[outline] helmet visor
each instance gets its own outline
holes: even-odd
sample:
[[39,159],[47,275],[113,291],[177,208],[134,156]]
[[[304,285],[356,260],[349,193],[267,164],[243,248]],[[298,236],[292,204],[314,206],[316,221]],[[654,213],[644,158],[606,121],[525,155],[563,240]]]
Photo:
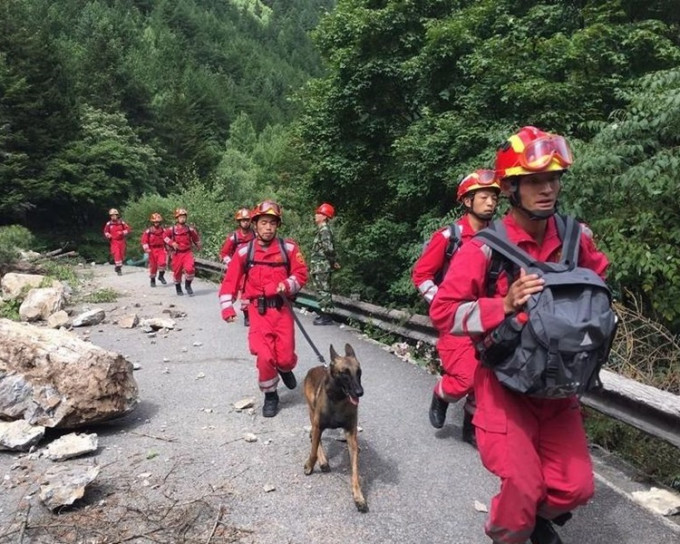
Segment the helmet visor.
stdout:
[[476,170],[477,178],[477,184],[481,186],[488,186],[494,184],[496,177],[494,170]]
[[277,217],[281,217],[281,210],[280,206],[276,202],[270,201],[265,201],[258,205],[256,211],[257,215],[272,215]]
[[537,172],[545,170],[553,160],[557,161],[562,167],[566,168],[573,164],[573,155],[567,142],[562,136],[556,135],[549,136],[537,139],[528,144],[520,156],[520,163],[521,167],[528,171]]

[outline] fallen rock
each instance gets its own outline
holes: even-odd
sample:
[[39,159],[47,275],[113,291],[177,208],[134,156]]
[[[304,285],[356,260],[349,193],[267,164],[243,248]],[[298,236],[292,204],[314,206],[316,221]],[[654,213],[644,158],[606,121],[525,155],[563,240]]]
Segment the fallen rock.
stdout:
[[28,322],[32,322],[40,320],[46,320],[48,317],[61,309],[64,303],[64,291],[63,287],[52,287],[48,288],[35,288],[30,290],[26,296],[19,309],[19,313],[21,321]]
[[174,329],[176,325],[175,320],[157,317],[155,318],[151,318],[145,319],[140,322],[140,326],[145,332],[149,332],[164,329]]
[[139,318],[137,314],[129,314],[122,317],[118,319],[118,324],[121,328],[125,328],[129,329],[133,328],[137,326],[139,322]]
[[34,425],[58,428],[73,428],[122,416],[132,411],[138,404],[138,387],[133,375],[132,363],[119,354],[106,350],[82,340],[68,331],[48,329],[0,318],[0,419],[10,420],[23,419]]
[[9,272],[3,276],[0,285],[2,292],[2,299],[6,301],[16,299],[21,296],[25,289],[32,288],[36,288],[40,287],[45,277],[45,276],[37,274],[25,274]]
[[105,319],[106,315],[104,309],[93,309],[80,314],[73,319],[72,323],[72,327],[93,326],[101,322]]
[[54,461],[59,461],[76,457],[97,451],[98,445],[98,438],[96,433],[88,434],[70,433],[55,440],[48,445],[44,453],[46,457]]
[[53,329],[57,329],[68,324],[69,316],[67,312],[63,310],[61,310],[54,313],[48,317],[47,322],[47,326]]
[[45,434],[45,427],[33,425],[22,419],[10,422],[0,421],[0,450],[23,451],[27,451],[33,445],[39,442]]
[[233,403],[235,410],[240,411],[253,407],[255,403],[255,399],[252,397],[248,397],[250,398],[245,398]]
[[651,510],[664,516],[672,516],[680,513],[680,495],[674,494],[667,490],[654,487],[650,487],[652,488],[646,491],[638,491],[632,492],[632,496],[635,501]]
[[47,470],[43,476],[40,488],[40,499],[50,510],[54,510],[62,506],[71,505],[78,499],[82,498],[88,485],[99,475],[100,467],[93,465],[74,465],[55,465]]

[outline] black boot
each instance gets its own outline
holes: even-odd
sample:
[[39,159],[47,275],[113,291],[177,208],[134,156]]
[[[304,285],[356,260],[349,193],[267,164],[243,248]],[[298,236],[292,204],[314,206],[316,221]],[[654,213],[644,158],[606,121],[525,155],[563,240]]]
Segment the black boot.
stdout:
[[443,400],[434,393],[433,392],[429,413],[430,422],[433,427],[438,429],[442,428],[444,424],[449,403]]
[[262,411],[263,417],[273,417],[277,414],[279,399],[277,391],[265,393],[265,397]]
[[150,287],[155,288],[156,286],[156,279],[155,277],[151,277],[150,280]]
[[175,286],[177,295],[182,296],[183,296],[184,292],[183,294],[182,288],[180,283],[176,283]]
[[193,290],[191,286],[191,281],[187,280],[185,282],[185,289],[187,293],[189,296],[193,296],[194,294]]
[[296,377],[292,371],[285,372],[279,371],[278,372],[282,380],[288,389],[295,389],[297,385]]
[[165,275],[165,271],[159,271],[158,276],[158,280],[159,280],[161,284],[166,285],[167,283],[167,282],[164,276]]
[[475,428],[472,422],[473,416],[469,412],[464,410],[464,415],[462,427],[462,437],[463,441],[468,443],[477,448],[476,436],[475,432]]
[[245,327],[249,327],[250,323],[248,311],[248,310],[243,309],[244,319],[244,325]]
[[563,544],[563,542],[555,530],[551,522],[544,518],[537,516],[534,529],[530,536],[530,540],[532,544]]
[[314,319],[313,324],[319,326],[331,325],[334,323],[333,320],[329,314],[322,312]]
[[114,269],[117,275],[121,276],[122,274],[122,266],[115,266]]

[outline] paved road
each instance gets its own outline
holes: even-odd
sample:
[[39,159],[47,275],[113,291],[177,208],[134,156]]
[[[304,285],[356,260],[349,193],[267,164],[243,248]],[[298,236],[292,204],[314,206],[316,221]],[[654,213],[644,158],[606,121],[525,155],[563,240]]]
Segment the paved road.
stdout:
[[[172,286],[149,289],[144,270],[125,267],[123,277],[116,277],[108,266],[96,268],[96,282],[122,293],[116,303],[96,305],[109,311],[108,322],[78,334],[105,348],[121,352],[141,367],[135,374],[140,387],[140,408],[121,420],[99,427],[100,449],[94,458],[101,467],[106,488],[99,509],[144,486],[170,497],[217,497],[224,508],[222,520],[241,530],[232,540],[211,541],[268,544],[427,543],[456,544],[489,544],[482,530],[485,514],[475,510],[475,501],[487,505],[497,490],[498,481],[483,468],[474,449],[460,440],[460,408],[451,409],[444,429],[432,430],[426,417],[434,376],[386,351],[384,347],[343,326],[312,327],[312,315],[299,315],[326,359],[330,343],[340,351],[346,342],[352,344],[362,364],[365,395],[360,402],[360,470],[370,513],[358,514],[351,499],[348,456],[344,443],[323,435],[333,472],[304,475],[303,465],[309,450],[307,410],[300,389],[281,391],[281,411],[274,419],[263,419],[253,360],[247,351],[246,330],[241,323],[226,325],[220,319],[215,285],[196,280],[196,297],[177,297]],[[680,534],[672,523],[641,508],[627,498],[627,492],[640,487],[603,461],[598,461],[597,493],[592,503],[578,511],[573,519],[561,532],[566,544],[664,544],[678,541]],[[184,311],[187,316],[178,320],[178,329],[151,339],[139,329],[125,330],[112,323],[116,317],[135,310],[142,317],[164,316],[163,310]],[[18,494],[32,491],[20,485],[0,494],[0,526],[16,518]],[[319,361],[298,332],[298,380]],[[252,414],[234,411],[233,402],[252,396],[258,401]],[[14,456],[0,456],[0,474],[13,474]],[[245,432],[257,435],[256,443],[243,440]]]

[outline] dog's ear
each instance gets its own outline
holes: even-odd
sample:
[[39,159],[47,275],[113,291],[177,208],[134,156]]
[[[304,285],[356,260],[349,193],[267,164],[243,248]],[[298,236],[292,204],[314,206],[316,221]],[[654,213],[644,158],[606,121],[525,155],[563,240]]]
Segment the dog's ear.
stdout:
[[351,357],[356,358],[355,353],[352,347],[348,342],[345,346],[345,353],[346,357]]
[[334,348],[332,344],[330,346],[330,364],[332,365],[337,358],[339,357]]

